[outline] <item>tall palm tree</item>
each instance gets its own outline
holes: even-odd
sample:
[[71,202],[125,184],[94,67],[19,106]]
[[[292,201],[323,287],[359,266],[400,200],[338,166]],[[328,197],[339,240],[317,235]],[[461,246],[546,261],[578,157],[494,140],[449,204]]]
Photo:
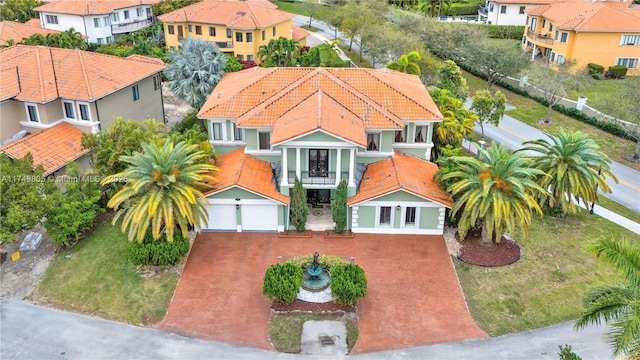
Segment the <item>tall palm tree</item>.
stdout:
[[174,49],[170,50],[168,56],[171,62],[164,71],[164,73],[168,79],[168,85],[172,92],[178,97],[186,101],[196,109],[200,109],[215,87],[225,74],[225,67],[227,59],[216,44],[199,39],[195,39],[187,38],[178,49]]
[[412,51],[408,53],[401,55],[398,60],[387,64],[387,68],[409,74],[420,76],[421,74],[420,66],[417,64],[420,59],[420,54],[416,51]]
[[590,290],[584,297],[583,301],[584,311],[575,324],[575,329],[581,329],[592,324],[599,325],[603,322],[608,324],[613,328],[607,333],[609,341],[613,347],[615,357],[626,354],[628,359],[640,359],[640,247],[636,242],[632,242],[625,239],[618,241],[612,238],[605,238],[597,241],[589,246],[589,250],[602,260],[615,267],[618,272],[622,273],[624,280],[623,284],[609,284],[596,287]]
[[482,243],[488,246],[494,242],[499,242],[503,234],[508,233],[513,234],[517,228],[525,233],[531,227],[533,212],[542,213],[536,199],[536,194],[545,191],[535,181],[536,176],[543,175],[542,171],[531,167],[530,160],[521,153],[511,153],[505,145],[495,145],[486,150],[478,149],[479,159],[471,157],[451,157],[459,169],[441,177],[444,182],[450,179],[456,181],[447,189],[456,200],[451,214],[461,213],[458,230],[462,237],[466,236],[467,231],[481,222],[482,228]]
[[617,181],[609,166],[611,160],[600,150],[598,145],[584,133],[577,131],[566,131],[562,130],[558,135],[547,135],[549,139],[542,139],[524,142],[524,147],[518,151],[532,151],[535,155],[534,166],[547,174],[538,178],[538,184],[549,191],[552,196],[546,196],[541,199],[541,204],[547,204],[551,207],[560,207],[563,214],[575,213],[581,209],[575,200],[582,201],[586,205],[597,202],[597,189],[610,194],[611,190],[606,181],[607,175]]
[[436,147],[439,148],[449,145],[456,147],[461,147],[463,139],[466,139],[469,134],[473,133],[473,126],[477,119],[477,115],[468,109],[464,107],[464,103],[453,95],[449,90],[437,88],[433,88],[429,93],[443,116],[443,121],[437,124],[435,130],[436,138],[435,136]]
[[122,172],[109,176],[102,181],[103,185],[126,180],[126,185],[110,199],[107,206],[114,209],[119,209],[113,223],[123,216],[121,229],[124,233],[128,227],[128,237],[130,241],[134,239],[141,243],[150,226],[153,239],[158,239],[165,232],[169,242],[173,241],[174,230],[179,229],[186,239],[189,226],[193,226],[197,228],[208,220],[205,205],[208,201],[201,191],[208,188],[214,179],[210,172],[217,170],[215,166],[199,161],[209,155],[197,150],[197,145],[188,145],[182,141],[175,145],[169,141],[159,141],[155,143],[142,145],[142,152],[137,152],[130,156],[122,156],[121,160],[129,164],[128,168]]

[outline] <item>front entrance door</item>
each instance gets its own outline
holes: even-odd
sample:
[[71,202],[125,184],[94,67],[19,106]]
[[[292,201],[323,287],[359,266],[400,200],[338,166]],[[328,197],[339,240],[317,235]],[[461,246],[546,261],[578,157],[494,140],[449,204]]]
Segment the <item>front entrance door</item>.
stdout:
[[322,207],[322,204],[330,204],[330,189],[307,189],[307,201],[315,207]]
[[329,177],[329,149],[309,149],[309,177]]
[[179,25],[177,26],[178,32],[178,38],[183,38],[184,36],[183,29],[181,25]]

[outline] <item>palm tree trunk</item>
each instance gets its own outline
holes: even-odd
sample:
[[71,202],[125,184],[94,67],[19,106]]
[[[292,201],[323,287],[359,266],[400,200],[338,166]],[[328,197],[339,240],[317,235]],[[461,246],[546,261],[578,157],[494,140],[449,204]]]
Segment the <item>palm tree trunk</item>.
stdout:
[[487,219],[483,220],[483,223],[481,235],[481,241],[482,245],[487,246],[491,246],[493,243],[493,239],[489,239],[487,227],[488,227],[487,224],[486,220]]

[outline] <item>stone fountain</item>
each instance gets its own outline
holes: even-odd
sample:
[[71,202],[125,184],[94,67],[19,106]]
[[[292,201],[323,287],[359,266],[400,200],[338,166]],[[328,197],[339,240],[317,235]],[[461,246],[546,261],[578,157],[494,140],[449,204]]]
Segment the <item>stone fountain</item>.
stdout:
[[330,276],[328,272],[319,265],[318,261],[319,255],[316,251],[313,256],[313,260],[311,265],[305,270],[304,275],[302,287],[306,290],[310,291],[315,292],[321,291],[327,288],[330,284]]

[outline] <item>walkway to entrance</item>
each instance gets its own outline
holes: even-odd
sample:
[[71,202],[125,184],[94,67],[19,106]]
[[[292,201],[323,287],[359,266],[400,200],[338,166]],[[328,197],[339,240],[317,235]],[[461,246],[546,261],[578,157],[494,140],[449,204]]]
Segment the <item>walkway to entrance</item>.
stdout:
[[307,217],[306,229],[314,231],[318,231],[333,230],[334,228],[333,222],[333,218],[330,205],[319,205],[315,207],[309,204],[309,213]]
[[344,257],[353,256],[356,263],[364,269],[368,280],[368,294],[357,304],[360,323],[360,334],[353,353],[360,353],[471,339],[483,338],[487,335],[474,323],[469,313],[442,236],[420,236],[356,234],[354,238],[326,238],[318,232],[311,238],[278,238],[276,234],[258,233],[201,233],[196,239],[165,318],[160,326],[164,330],[221,341],[272,350],[267,334],[270,309],[270,302],[262,293],[262,281],[266,269],[277,261],[277,256],[292,256],[317,252]]

